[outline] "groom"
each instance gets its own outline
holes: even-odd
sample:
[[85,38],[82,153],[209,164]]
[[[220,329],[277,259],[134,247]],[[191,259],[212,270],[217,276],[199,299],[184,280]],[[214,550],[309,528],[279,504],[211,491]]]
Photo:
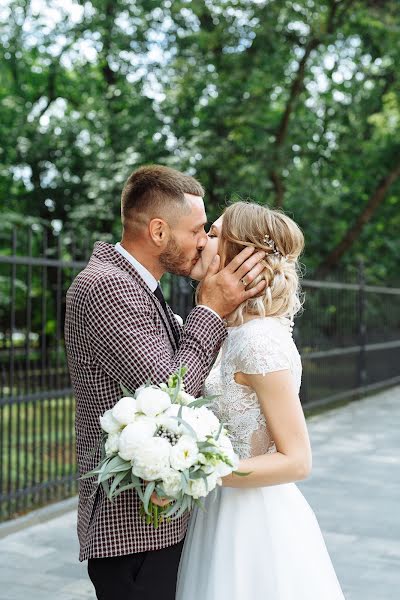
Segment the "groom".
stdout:
[[[248,292],[244,289],[264,268],[258,263],[263,256],[247,247],[226,267],[219,272],[219,257],[214,260],[203,282],[198,305],[189,314],[184,327],[180,326],[165,301],[158,282],[165,272],[188,276],[207,242],[203,187],[195,179],[167,167],[154,165],[141,168],[131,174],[124,187],[121,200],[122,242],[112,245],[97,241],[87,267],[77,276],[67,293],[65,336],[69,367],[76,401],[77,456],[81,474],[93,469],[100,459],[98,448],[101,432],[98,418],[121,398],[120,383],[133,391],[150,379],[154,383],[166,382],[170,374],[183,364],[188,367],[184,388],[191,394],[198,395],[226,334],[223,318],[245,300],[261,292],[263,283]],[[174,600],[177,570],[189,515],[162,524],[157,530],[143,521],[139,513],[139,499],[134,491],[125,491],[111,503],[93,480],[80,480],[79,486],[78,531],[81,561],[88,559],[88,571],[99,600]]]

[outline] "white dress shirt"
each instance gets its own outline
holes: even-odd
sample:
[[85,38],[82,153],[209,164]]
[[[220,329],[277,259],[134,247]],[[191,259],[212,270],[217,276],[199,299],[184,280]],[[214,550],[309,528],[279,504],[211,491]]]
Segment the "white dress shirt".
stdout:
[[[137,271],[150,289],[154,293],[159,283],[153,275],[136,259],[118,242],[115,245],[115,249],[127,260],[128,260]],[[197,305],[210,311],[222,320],[220,316],[214,310],[207,306],[203,305]]]
[[129,261],[139,274],[153,293],[156,289],[158,285],[158,282],[154,276],[132,255],[131,255],[119,242],[115,244],[115,249],[125,258]]

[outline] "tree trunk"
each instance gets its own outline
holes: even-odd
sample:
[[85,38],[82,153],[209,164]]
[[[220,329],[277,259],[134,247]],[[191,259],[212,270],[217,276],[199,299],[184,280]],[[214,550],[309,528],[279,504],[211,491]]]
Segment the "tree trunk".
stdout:
[[329,254],[323,261],[317,269],[316,274],[317,277],[324,277],[331,271],[337,267],[342,257],[349,249],[358,238],[362,231],[364,226],[369,222],[378,208],[383,202],[390,187],[400,176],[400,161],[393,168],[380,182],[370,197],[365,207],[360,214],[353,226],[349,228],[339,243]]

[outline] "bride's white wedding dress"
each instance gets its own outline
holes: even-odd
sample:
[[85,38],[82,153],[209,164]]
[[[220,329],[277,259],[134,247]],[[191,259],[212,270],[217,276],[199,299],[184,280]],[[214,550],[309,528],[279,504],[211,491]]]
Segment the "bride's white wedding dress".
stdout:
[[[343,595],[329,556],[315,515],[296,485],[291,483],[259,488],[242,489],[223,487],[205,500],[206,513],[197,508],[192,516],[185,542],[179,570],[176,600],[343,600]],[[266,373],[286,369],[290,370],[299,390],[301,381],[301,360],[292,338],[290,321],[285,318],[268,317],[255,319],[228,329],[228,336],[222,348],[218,359],[205,383],[205,393],[219,396],[214,402],[213,410],[230,431],[234,448],[240,458],[277,452],[256,395],[249,387],[237,384],[234,379],[235,372],[252,373]]]

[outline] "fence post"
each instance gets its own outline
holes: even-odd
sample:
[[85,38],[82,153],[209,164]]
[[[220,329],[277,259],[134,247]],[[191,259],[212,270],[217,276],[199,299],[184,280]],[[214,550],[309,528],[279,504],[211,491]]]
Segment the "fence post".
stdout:
[[364,262],[360,258],[358,265],[358,282],[359,286],[358,297],[358,334],[360,350],[359,352],[357,369],[358,379],[358,388],[367,384],[366,353],[367,332],[365,315],[366,303],[365,280]]

